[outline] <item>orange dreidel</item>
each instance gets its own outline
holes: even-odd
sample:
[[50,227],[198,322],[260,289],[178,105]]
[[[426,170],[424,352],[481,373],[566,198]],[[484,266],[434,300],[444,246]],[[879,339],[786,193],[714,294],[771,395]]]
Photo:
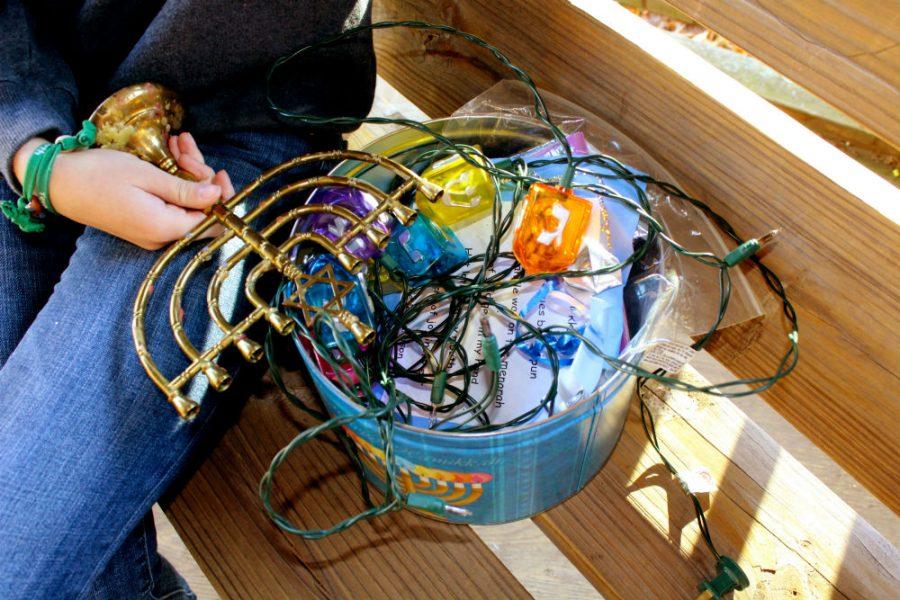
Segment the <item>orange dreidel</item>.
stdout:
[[574,194],[571,189],[542,183],[534,183],[529,189],[524,202],[524,211],[513,241],[513,252],[528,274],[560,272],[572,265],[579,254],[584,235],[588,227],[592,206],[591,202]]

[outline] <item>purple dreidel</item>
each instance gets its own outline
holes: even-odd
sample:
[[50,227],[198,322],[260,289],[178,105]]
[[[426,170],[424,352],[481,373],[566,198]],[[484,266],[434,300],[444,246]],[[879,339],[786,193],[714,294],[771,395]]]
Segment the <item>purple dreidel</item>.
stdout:
[[[324,187],[317,190],[309,197],[307,204],[320,204],[340,206],[346,208],[356,215],[362,217],[378,207],[378,203],[371,195],[355,188],[333,187]],[[303,222],[302,231],[318,233],[332,241],[337,241],[352,225],[347,219],[334,215],[321,213],[307,216]],[[381,251],[363,232],[351,239],[345,248],[348,252],[363,260],[369,260],[380,255]],[[376,219],[373,226],[389,234],[393,226],[391,217],[386,212]]]

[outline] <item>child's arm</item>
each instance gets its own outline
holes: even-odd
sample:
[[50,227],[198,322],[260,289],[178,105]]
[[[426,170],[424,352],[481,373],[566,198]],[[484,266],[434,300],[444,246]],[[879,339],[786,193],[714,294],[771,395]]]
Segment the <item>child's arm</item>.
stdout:
[[[189,133],[170,137],[170,147],[181,168],[193,174],[199,182],[191,182],[172,176],[153,165],[127,153],[99,148],[60,153],[51,172],[49,188],[51,203],[57,212],[80,223],[95,227],[146,249],[157,249],[180,238],[205,217],[201,210],[215,203],[220,197],[229,198],[235,193],[226,171],[215,172],[203,162],[203,157]],[[33,139],[26,143],[14,156],[14,170],[17,177],[23,178],[29,155],[45,140]],[[205,235],[214,235],[219,229],[210,229]]]
[[77,129],[74,114],[78,93],[71,70],[54,45],[52,32],[39,20],[40,15],[31,12],[22,0],[8,0],[0,3],[0,29],[2,36],[0,47],[0,173],[13,189],[20,193],[19,183],[13,176],[12,162],[15,153],[25,142],[35,137],[54,138],[58,135],[74,133]]
[[[205,217],[200,210],[234,193],[225,171],[217,174],[203,164],[203,158],[190,135],[172,137],[170,145],[182,168],[194,174],[201,181],[196,183],[181,180],[129,154],[106,149],[93,149],[62,153],[54,163],[49,185],[50,199],[55,210],[70,219],[94,227],[148,249],[155,249],[181,237]],[[22,0],[0,0],[0,29],[3,39],[0,45],[0,172],[14,190],[21,194],[20,183],[30,156],[38,146],[60,134],[72,134],[77,129],[74,117],[78,94],[72,72],[53,42],[53,32],[40,21],[40,15],[29,11]]]

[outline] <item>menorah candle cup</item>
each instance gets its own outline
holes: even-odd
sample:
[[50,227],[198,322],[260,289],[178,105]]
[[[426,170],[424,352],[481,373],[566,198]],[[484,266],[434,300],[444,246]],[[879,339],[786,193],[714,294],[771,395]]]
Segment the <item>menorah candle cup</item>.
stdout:
[[97,128],[97,143],[102,147],[128,152],[172,174],[184,179],[195,180],[194,176],[178,167],[177,162],[167,146],[170,131],[180,129],[184,111],[176,93],[157,83],[141,83],[123,88],[106,99],[91,115],[90,120]]
[[337,320],[350,331],[356,341],[362,346],[367,346],[373,342],[375,338],[375,330],[371,327],[364,323],[357,317],[347,310],[342,310],[337,315]]
[[419,192],[428,200],[431,202],[438,202],[444,196],[444,189],[438,185],[424,179],[419,182],[418,188]]
[[202,371],[208,380],[213,389],[217,391],[224,391],[232,384],[232,378],[225,369],[212,362],[207,362],[202,365]]
[[366,235],[372,243],[376,245],[379,249],[383,249],[389,240],[390,236],[390,233],[374,227],[373,227],[366,230]]
[[264,351],[261,345],[245,336],[240,336],[235,342],[236,347],[246,361],[253,363],[257,362],[262,359],[264,355]]
[[391,210],[392,214],[404,225],[409,225],[417,218],[418,214],[414,209],[398,203],[392,204]]
[[337,256],[339,263],[351,274],[358,274],[362,269],[364,265],[363,261],[355,256],[347,252],[340,252]]
[[296,324],[294,320],[273,308],[270,308],[266,313],[266,319],[276,332],[282,336],[287,335],[293,331]]
[[180,417],[185,420],[191,420],[195,418],[199,412],[200,406],[198,403],[179,393],[173,393],[168,396],[169,403],[173,406]]

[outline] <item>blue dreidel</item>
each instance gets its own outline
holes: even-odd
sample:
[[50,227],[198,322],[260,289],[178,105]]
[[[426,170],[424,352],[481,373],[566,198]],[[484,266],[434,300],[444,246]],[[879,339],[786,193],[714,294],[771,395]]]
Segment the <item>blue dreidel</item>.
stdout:
[[432,221],[420,213],[418,217],[411,225],[396,227],[381,258],[383,264],[388,268],[399,270],[410,277],[421,276],[429,273],[433,275],[443,275],[468,257],[465,248],[453,232],[448,228]]
[[[624,328],[624,315],[623,286],[608,287],[591,298],[589,326],[585,329],[584,336],[607,356],[618,356]],[[595,390],[603,377],[604,372],[612,371],[613,367],[603,358],[594,352],[585,344],[581,344],[575,353],[571,367],[560,374],[559,381],[560,388],[569,405]]]
[[[580,333],[584,333],[586,317],[586,308],[567,292],[567,285],[562,278],[553,278],[547,280],[531,298],[519,315],[525,321],[539,327],[544,327],[544,315],[549,311],[564,314],[568,313],[568,325]],[[555,350],[559,365],[564,366],[571,364],[576,351],[581,344],[581,340],[576,335],[548,333],[543,335],[547,345]],[[527,355],[533,361],[546,365],[550,364],[549,353],[545,347],[545,343],[537,338],[530,338],[517,344],[517,348]],[[517,335],[522,336],[528,331],[520,322],[517,326]]]

